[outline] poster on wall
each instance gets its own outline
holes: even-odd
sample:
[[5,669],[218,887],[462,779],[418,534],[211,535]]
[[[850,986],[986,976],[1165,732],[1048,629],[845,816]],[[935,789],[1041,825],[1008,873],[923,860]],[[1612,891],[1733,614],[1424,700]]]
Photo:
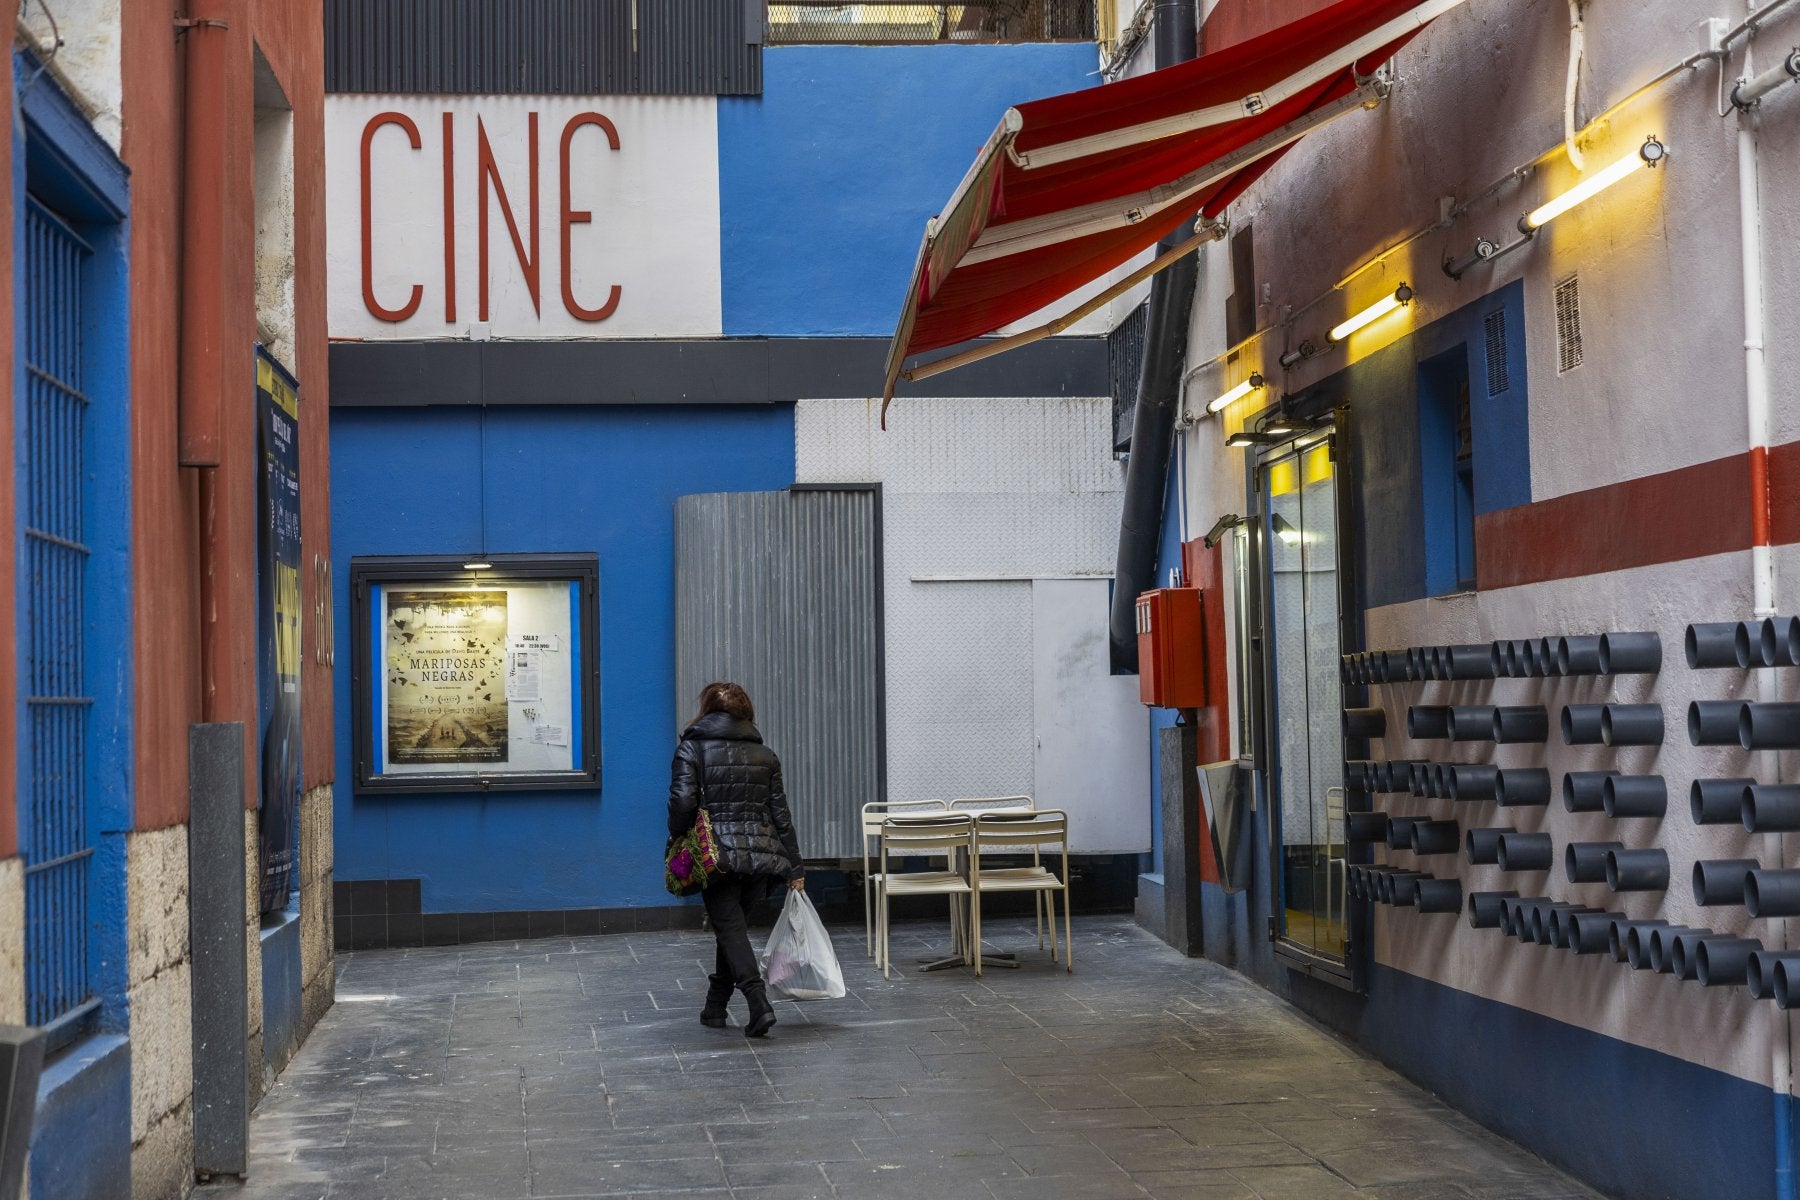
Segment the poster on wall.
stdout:
[[508,746],[508,707],[501,683],[506,671],[507,593],[501,589],[476,591],[396,591],[388,594],[385,625],[387,682],[386,735],[390,762],[404,764],[460,765],[506,763]]
[[466,562],[463,556],[352,559],[352,594],[358,627],[368,632],[356,642],[353,666],[357,787],[363,791],[459,791],[591,786],[598,781],[596,646],[597,558],[592,555],[491,555]]
[[292,376],[259,345],[256,356],[256,402],[258,425],[258,614],[260,739],[259,850],[259,906],[264,914],[286,909],[293,887],[301,788],[300,668],[302,648],[301,535],[298,386]]

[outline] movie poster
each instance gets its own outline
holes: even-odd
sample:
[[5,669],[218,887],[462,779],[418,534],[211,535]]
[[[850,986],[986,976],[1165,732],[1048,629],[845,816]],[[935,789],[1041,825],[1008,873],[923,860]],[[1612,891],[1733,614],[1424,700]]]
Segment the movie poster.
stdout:
[[258,417],[258,499],[259,685],[261,789],[259,799],[259,910],[267,914],[286,908],[293,889],[301,790],[301,703],[302,615],[298,388],[292,378],[259,345],[256,362],[256,401]]
[[507,641],[508,621],[507,592],[434,590],[389,592],[385,627],[387,686],[387,757],[391,763],[452,767],[504,763],[508,761]]

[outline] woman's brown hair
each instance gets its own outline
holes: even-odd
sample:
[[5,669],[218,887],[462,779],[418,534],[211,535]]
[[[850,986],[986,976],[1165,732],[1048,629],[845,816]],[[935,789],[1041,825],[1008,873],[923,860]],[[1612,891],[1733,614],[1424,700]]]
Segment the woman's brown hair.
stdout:
[[736,719],[751,722],[755,719],[753,705],[745,689],[735,682],[718,681],[706,685],[699,696],[699,712],[696,721],[714,712],[724,713]]

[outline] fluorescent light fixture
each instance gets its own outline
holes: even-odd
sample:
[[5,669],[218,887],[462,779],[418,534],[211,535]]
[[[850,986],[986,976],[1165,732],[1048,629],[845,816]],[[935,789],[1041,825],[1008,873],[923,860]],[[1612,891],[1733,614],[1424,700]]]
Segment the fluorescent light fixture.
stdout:
[[1252,373],[1251,376],[1208,403],[1206,410],[1209,414],[1216,414],[1238,400],[1265,386],[1265,378],[1259,373]]
[[1271,526],[1277,537],[1285,544],[1292,545],[1298,543],[1301,539],[1301,533],[1280,514],[1274,514],[1271,519]]
[[1523,233],[1531,233],[1572,208],[1624,179],[1640,166],[1655,167],[1666,155],[1667,149],[1656,137],[1650,136],[1636,151],[1621,158],[1605,168],[1591,175],[1565,193],[1532,210],[1521,218],[1519,228]]
[[1409,303],[1414,298],[1413,290],[1403,282],[1394,292],[1347,319],[1332,329],[1328,335],[1331,342],[1339,343],[1366,326]]
[[486,570],[491,569],[492,563],[485,561],[470,561],[463,564],[463,570],[473,571]]

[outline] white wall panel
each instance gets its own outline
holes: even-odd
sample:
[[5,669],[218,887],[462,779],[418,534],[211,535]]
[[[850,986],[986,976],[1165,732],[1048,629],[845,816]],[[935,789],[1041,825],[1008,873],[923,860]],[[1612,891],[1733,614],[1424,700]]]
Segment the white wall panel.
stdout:
[[[878,428],[878,405],[861,399],[804,401],[796,406],[796,457],[798,482],[881,482],[883,495],[889,796],[892,800],[1025,793],[1070,809],[1080,851],[1142,850],[1149,842],[1147,718],[1135,698],[1135,676],[1113,680],[1106,671],[1106,607],[1120,515],[1122,469],[1111,456],[1110,398],[1085,399],[903,399],[895,403],[887,433]],[[1039,764],[1038,737],[1048,727],[1060,744],[1050,775]],[[1077,591],[1036,594],[1046,579],[1066,582]]]

